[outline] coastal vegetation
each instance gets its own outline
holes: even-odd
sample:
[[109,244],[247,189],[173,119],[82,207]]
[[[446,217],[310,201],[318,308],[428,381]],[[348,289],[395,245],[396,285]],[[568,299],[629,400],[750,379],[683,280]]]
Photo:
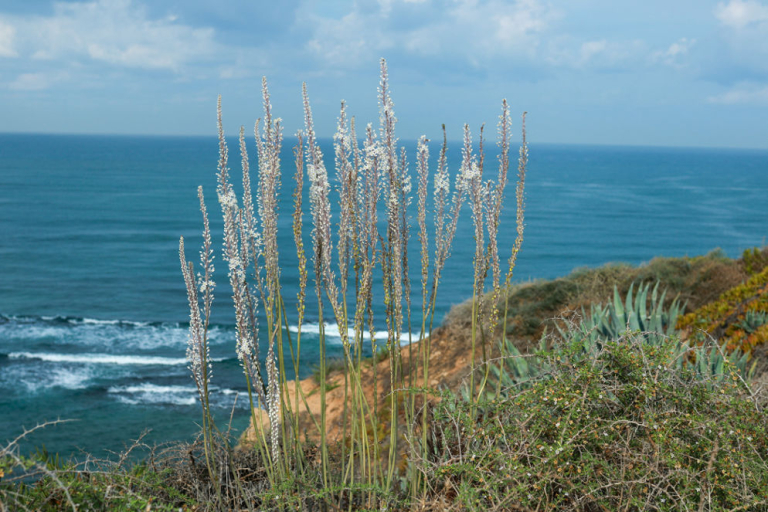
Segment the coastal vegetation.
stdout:
[[[402,488],[381,495],[391,509],[514,510],[676,510],[684,506],[698,510],[760,510],[765,501],[766,475],[765,358],[758,345],[745,365],[709,340],[700,347],[681,344],[681,328],[657,338],[658,344],[648,344],[647,332],[619,329],[616,338],[595,336],[593,318],[580,310],[615,313],[614,286],[626,311],[636,312],[637,294],[633,294],[632,307],[627,309],[624,282],[659,283],[659,290],[668,289],[661,312],[669,329],[671,304],[701,304],[693,292],[704,286],[739,288],[749,280],[745,259],[731,260],[716,252],[701,257],[657,259],[639,267],[615,264],[593,269],[581,269],[557,280],[518,284],[510,290],[510,309],[542,318],[541,333],[509,337],[506,360],[492,362],[487,393],[479,398],[473,413],[466,396],[467,369],[454,375],[439,360],[467,352],[465,305],[457,306],[433,335],[439,353],[434,366],[439,382],[429,410],[429,449],[426,457],[409,462],[426,474],[428,493],[409,499]],[[79,510],[205,510],[216,509],[201,438],[192,443],[159,448],[139,464],[116,461],[67,462],[43,451],[23,457],[18,442],[3,449],[2,499],[6,509]],[[315,470],[315,480],[288,480],[276,489],[269,484],[263,459],[253,449],[226,449],[237,441],[217,442],[216,455],[227,470],[223,488],[236,488],[235,480],[251,494],[253,509],[329,509],[349,504],[349,489],[325,488],[319,478],[317,436],[304,443],[305,454]],[[540,301],[545,292],[565,287],[573,291],[556,306]],[[339,442],[331,446],[332,471],[339,471]],[[603,303],[594,302],[595,286],[606,296]],[[338,368],[327,379],[343,379]],[[647,306],[652,311],[653,284]],[[697,356],[704,349],[710,359]],[[752,372],[751,379],[743,377],[743,371]],[[21,483],[12,478],[27,475]],[[384,410],[382,431],[388,416]]]
[[750,351],[763,346],[768,340],[768,263],[760,251],[745,251],[743,259],[747,272],[752,275],[747,281],[723,293],[718,299],[695,310],[678,320],[678,328],[686,330],[692,338],[700,340],[711,335],[723,341],[727,350],[735,350]]
[[[116,461],[63,461],[43,450],[27,456],[19,448],[29,431],[0,450],[0,510],[681,510],[759,510],[768,506],[767,398],[758,385],[765,372],[761,353],[768,335],[768,250],[752,249],[736,262],[717,252],[697,257],[657,259],[639,267],[618,264],[582,270],[552,281],[513,284],[514,270],[523,241],[528,148],[523,113],[515,194],[507,194],[513,128],[509,105],[503,100],[497,135],[498,159],[493,180],[484,154],[485,132],[481,126],[477,145],[468,126],[464,126],[462,162],[453,184],[447,168],[445,127],[435,170],[431,172],[428,139],[419,139],[413,184],[405,150],[399,146],[386,66],[382,59],[379,95],[380,127],[367,126],[361,139],[342,101],[334,143],[337,188],[334,192],[315,132],[307,87],[303,87],[304,127],[296,136],[292,226],[300,285],[294,312],[282,295],[277,199],[281,186],[282,122],[273,112],[266,80],[262,82],[264,118],[256,123],[257,178],[252,181],[244,128],[240,130],[242,195],[236,193],[218,100],[219,154],[217,195],[224,226],[222,245],[237,326],[236,352],[244,373],[252,427],[239,440],[212,416],[209,388],[215,377],[207,343],[214,295],[215,236],[211,231],[203,189],[197,189],[203,228],[199,270],[186,258],[185,241],[180,239],[179,256],[190,309],[188,359],[201,407],[199,438],[189,443],[155,448],[139,463],[131,463],[127,452]],[[473,296],[435,325],[435,302],[463,206],[468,205],[474,230]],[[304,381],[288,381],[286,369],[299,373],[308,292],[314,294],[320,328],[320,355],[315,375]],[[344,350],[341,361],[326,358],[324,324],[337,323]],[[416,258],[408,254],[412,226],[408,207],[416,200],[415,228],[421,251]],[[308,187],[312,245],[305,248],[304,181]],[[515,197],[515,224],[503,225],[503,205]],[[512,247],[498,247],[500,229],[515,230]],[[386,343],[376,345],[376,325],[386,325]],[[413,260],[418,260],[421,282],[410,283]]]

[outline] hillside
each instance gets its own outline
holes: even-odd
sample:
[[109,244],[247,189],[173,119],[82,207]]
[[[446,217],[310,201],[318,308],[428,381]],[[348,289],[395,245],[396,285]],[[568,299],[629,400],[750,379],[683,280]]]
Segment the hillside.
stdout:
[[[507,336],[523,354],[537,344],[545,330],[554,331],[556,323],[577,318],[591,306],[603,303],[613,295],[614,286],[623,297],[632,284],[660,282],[660,288],[667,290],[665,302],[670,303],[676,298],[686,305],[684,312],[692,313],[709,304],[716,302],[718,298],[768,267],[768,247],[750,257],[733,260],[717,250],[703,256],[675,258],[656,258],[644,265],[610,264],[594,269],[577,269],[567,276],[552,280],[535,281],[513,286],[508,295],[508,313]],[[452,308],[439,328],[432,331],[428,387],[435,391],[446,390],[459,391],[469,376],[471,356],[471,299]],[[387,399],[392,390],[389,362],[383,359],[374,366],[372,362],[365,367],[361,377],[369,404],[379,409],[382,433],[389,431],[389,422],[386,415]],[[340,368],[328,374],[326,386],[328,440],[340,442],[343,429],[344,375]],[[420,356],[422,347],[416,343],[402,348],[405,386],[423,386],[422,365],[411,365],[411,361]],[[320,384],[314,376],[300,382],[309,409],[318,419],[320,412]],[[316,424],[305,407],[300,407],[300,429],[313,439],[319,438]],[[754,353],[760,360],[756,366],[761,374],[768,367],[768,353],[761,345]],[[499,356],[497,343],[487,345],[489,359]],[[249,427],[241,439],[247,443],[255,440],[253,427]],[[289,396],[294,396],[296,382],[288,382]],[[477,346],[476,361],[478,365],[482,360],[482,347]],[[506,298],[501,298],[499,308],[502,313]],[[486,310],[490,309],[490,293],[486,298]],[[417,366],[409,379],[408,369]]]

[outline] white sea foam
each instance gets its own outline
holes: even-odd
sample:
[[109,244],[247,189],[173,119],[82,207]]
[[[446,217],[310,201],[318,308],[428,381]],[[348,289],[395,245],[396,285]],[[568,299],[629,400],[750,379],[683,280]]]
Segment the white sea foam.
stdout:
[[[128,386],[113,386],[108,388],[107,392],[116,396],[120,402],[133,405],[146,404],[194,405],[198,402],[197,389],[192,386],[168,385],[158,385],[150,383],[143,383],[143,384]],[[230,389],[221,389],[213,386],[210,390],[213,394],[218,392],[224,395],[237,395],[238,391]]]
[[[101,320],[88,318],[84,318],[80,321],[69,321],[76,325],[80,323],[87,325],[117,325],[124,322],[117,320]],[[126,325],[132,325],[141,326],[147,324],[130,322],[125,322]]]
[[[90,372],[80,371],[73,371],[59,368],[47,375],[47,378],[43,380],[42,384],[46,387],[59,387],[67,389],[84,389],[88,387],[88,382],[90,379]],[[39,385],[41,382],[39,381],[35,384]]]
[[90,364],[133,365],[183,365],[187,363],[186,358],[173,358],[153,356],[123,355],[101,354],[66,354],[44,353],[20,352],[13,352],[9,354],[9,358],[14,359],[36,359],[51,362],[60,362]]
[[25,389],[28,394],[35,394],[53,388],[59,388],[72,390],[88,388],[93,372],[87,368],[53,368],[43,372],[38,367],[27,365],[12,365],[0,372],[0,388],[19,390],[21,388]]
[[184,386],[174,385],[164,386],[147,383],[131,386],[113,386],[108,389],[108,393],[145,393],[168,394],[176,393],[197,394],[197,388],[192,386]]
[[[324,333],[326,337],[331,339],[336,342],[341,342],[341,333],[338,324],[324,323]],[[302,333],[320,335],[320,323],[304,323],[301,327]],[[415,332],[409,337],[409,333],[401,333],[400,340],[401,344],[405,344],[410,341],[417,342],[419,339],[419,333]],[[387,340],[389,335],[387,331],[375,331],[374,336],[375,340]],[[349,327],[348,333],[349,339],[354,339],[355,335],[355,330]],[[363,335],[363,339],[367,340],[371,340],[370,331],[366,329]],[[298,332],[298,326],[289,326],[289,330],[294,333]]]
[[[44,317],[7,317],[8,322],[0,323],[0,338],[21,343],[42,340],[60,344],[95,347],[118,347],[122,350],[129,348],[147,350],[163,347],[185,347],[188,339],[188,327],[175,323],[151,323],[112,319],[77,318],[54,316]],[[215,346],[234,340],[234,331],[220,326],[211,326],[208,332],[209,345]]]
[[23,330],[19,329],[13,335],[13,337],[22,339],[33,340],[48,339],[60,337],[62,329],[59,327],[44,325],[28,325]]
[[[150,325],[148,322],[135,321],[115,319],[101,319],[70,317],[57,316],[41,316],[40,319],[49,322],[53,321],[75,325],[115,325],[136,326],[140,327]],[[30,317],[10,316],[10,320],[29,321],[33,321],[37,319],[34,317]]]
[[198,402],[196,397],[182,397],[175,395],[168,395],[164,396],[152,395],[147,396],[143,395],[132,397],[121,395],[116,397],[119,402],[130,405],[164,404],[181,405],[194,405]]
[[193,405],[197,403],[197,391],[195,387],[183,386],[162,386],[148,383],[132,386],[115,386],[108,388],[108,393],[116,395],[118,401],[131,405],[150,404]]

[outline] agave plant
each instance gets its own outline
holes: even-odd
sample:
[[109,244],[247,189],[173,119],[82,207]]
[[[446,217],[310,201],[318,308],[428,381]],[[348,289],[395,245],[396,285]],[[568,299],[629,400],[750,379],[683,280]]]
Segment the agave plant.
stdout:
[[[754,375],[756,367],[756,361],[749,364],[750,354],[737,349],[727,354],[714,340],[710,340],[704,345],[690,347],[687,343],[682,343],[678,346],[677,369],[681,370],[685,367],[694,371],[695,377],[700,380],[709,380],[720,383],[723,379],[731,376],[733,371],[737,372],[748,383]],[[686,357],[689,353],[691,357]]]
[[505,340],[505,355],[500,364],[492,365],[490,369],[493,378],[500,382],[501,388],[509,388],[513,386],[520,388],[527,388],[536,380],[547,374],[550,366],[546,358],[541,356],[547,351],[546,334],[542,337],[537,351],[527,355],[522,354],[518,348],[508,339]]
[[754,333],[757,329],[766,324],[768,324],[768,312],[748,310],[742,320],[736,324],[739,328],[750,334]]
[[[675,327],[677,318],[685,306],[676,298],[667,309],[663,307],[666,291],[658,295],[658,282],[651,291],[650,284],[641,285],[633,297],[634,285],[630,286],[626,297],[623,301],[615,287],[613,301],[604,306],[592,306],[590,315],[584,315],[580,324],[564,328],[558,326],[559,338],[554,343],[551,349],[547,350],[546,331],[543,335],[536,353],[524,356],[510,340],[505,340],[504,353],[509,355],[491,369],[491,375],[506,389],[513,387],[518,389],[528,387],[537,379],[545,378],[551,366],[552,359],[566,357],[574,361],[597,356],[605,344],[632,339],[653,346],[667,345],[673,352],[676,370],[688,369],[694,371],[694,378],[718,382],[731,375],[733,369],[748,381],[754,374],[755,364],[749,365],[749,354],[738,350],[727,353],[713,339],[702,345],[693,345],[681,341],[679,333]],[[750,317],[751,326],[758,325],[765,319],[754,315]]]
[[[620,296],[615,286],[613,301],[604,306],[591,306],[590,315],[583,314],[584,319],[578,329],[589,338],[590,342],[595,343],[601,340],[606,341],[615,340],[628,331],[633,332],[638,332],[651,344],[658,345],[667,337],[677,333],[676,326],[678,316],[685,309],[685,304],[681,305],[678,298],[674,299],[667,310],[663,307],[666,294],[666,290],[659,295],[659,283],[657,282],[650,295],[650,305],[649,300],[650,283],[640,286],[633,298],[634,282],[630,287],[624,300]],[[565,339],[570,338],[563,330],[559,329],[561,336]]]

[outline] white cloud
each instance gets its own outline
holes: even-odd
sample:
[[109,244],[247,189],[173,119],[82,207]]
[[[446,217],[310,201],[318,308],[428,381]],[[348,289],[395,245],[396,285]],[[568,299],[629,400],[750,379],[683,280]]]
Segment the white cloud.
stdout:
[[16,30],[13,26],[0,19],[0,57],[16,57],[17,53],[14,48],[14,42]]
[[687,54],[690,49],[695,43],[695,39],[689,40],[686,38],[682,38],[677,42],[672,44],[665,53],[665,56],[674,58],[679,55],[683,55]]
[[601,40],[587,41],[581,44],[575,58],[571,62],[571,66],[579,68],[608,68],[615,69],[625,67],[639,62],[646,51],[646,46],[644,42],[639,40],[631,41],[609,41],[601,38]]
[[752,81],[761,81],[768,78],[768,5],[754,0],[731,0],[726,4],[720,3],[715,10],[715,15],[719,20],[723,28],[720,33],[723,54],[718,59],[707,64],[716,70],[717,78],[720,82],[737,84]]
[[[545,0],[393,0],[368,0],[354,3],[349,10],[333,15],[318,9],[313,13],[310,1],[300,10],[297,26],[309,34],[305,48],[328,69],[347,69],[375,61],[383,55],[395,60],[397,56],[416,57],[415,61],[431,58],[484,70],[537,69],[565,69],[615,71],[630,71],[649,63],[649,45],[640,38],[613,39],[609,38],[586,39],[563,32],[561,21],[566,14]],[[694,41],[682,39],[663,52],[670,62],[687,52]]]
[[47,59],[66,62],[77,61],[98,61],[121,67],[170,70],[179,73],[185,66],[200,60],[210,59],[217,49],[213,29],[192,27],[178,23],[173,15],[157,19],[150,18],[142,7],[129,0],[97,0],[87,2],[65,3],[55,3],[53,15],[17,18],[18,35],[24,34],[22,49],[34,59]]
[[353,66],[365,61],[375,62],[380,53],[391,48],[394,44],[391,37],[382,27],[382,23],[375,19],[384,16],[380,11],[374,15],[360,12],[351,12],[338,19],[322,18],[315,18],[309,23],[314,32],[307,44],[307,49],[325,62],[337,67]]
[[679,59],[687,55],[696,42],[695,39],[682,38],[671,44],[666,50],[654,52],[651,56],[651,62],[659,62],[670,66],[677,67],[681,66]]
[[[480,29],[484,22],[495,29],[491,44],[500,43],[506,50],[515,49],[518,44],[524,42],[533,35],[542,33],[548,27],[554,16],[551,10],[536,0],[518,1],[514,8],[506,8],[502,5],[488,4],[484,10],[483,16],[485,20],[481,17],[474,17],[475,29]],[[497,16],[492,15],[497,12]]]
[[585,62],[600,54],[605,52],[608,47],[608,42],[605,40],[600,40],[596,41],[590,41],[582,43],[581,47],[579,52],[581,61]]
[[[400,50],[407,54],[422,56],[450,56],[471,64],[476,64],[503,56],[509,59],[534,55],[540,44],[540,38],[558,16],[556,11],[540,0],[444,0],[437,2],[406,0],[380,0],[375,5],[355,3],[350,11],[339,17],[331,17],[318,14],[306,15],[300,21],[311,33],[307,46],[310,52],[332,65],[345,67],[376,59],[386,52]],[[401,23],[404,18],[412,20],[408,23]]]
[[724,25],[737,29],[741,29],[749,25],[768,21],[768,6],[764,5],[756,0],[730,0],[729,4],[719,3],[715,9],[715,15]]
[[43,73],[27,73],[19,75],[13,82],[8,84],[8,89],[23,91],[37,91],[49,88],[53,81],[52,79]]
[[759,105],[768,106],[768,86],[742,85],[734,88],[722,94],[709,97],[707,102],[716,104],[735,105],[741,104],[748,105]]
[[572,37],[564,36],[550,43],[541,53],[548,64],[557,67],[581,70],[628,70],[633,69],[642,64],[647,53],[647,45],[643,40],[620,41],[613,41],[604,39],[581,41]]

